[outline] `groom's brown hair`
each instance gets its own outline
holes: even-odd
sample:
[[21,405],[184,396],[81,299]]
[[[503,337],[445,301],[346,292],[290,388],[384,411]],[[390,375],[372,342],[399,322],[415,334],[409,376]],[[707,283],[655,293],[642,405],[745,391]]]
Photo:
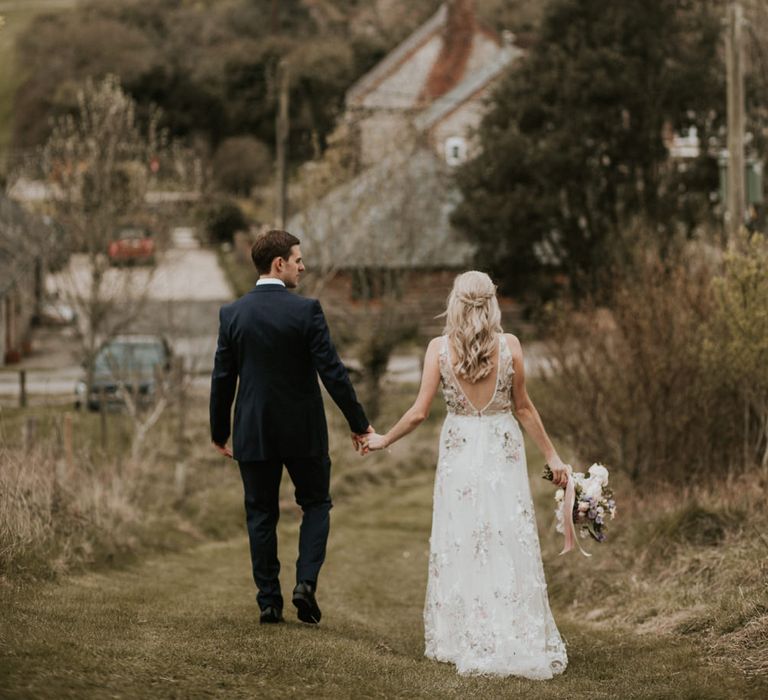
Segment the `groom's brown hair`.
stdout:
[[260,274],[268,274],[271,270],[272,261],[279,256],[287,261],[290,256],[292,246],[300,244],[300,240],[295,236],[286,231],[280,230],[271,230],[258,236],[251,249],[251,256],[255,266]]

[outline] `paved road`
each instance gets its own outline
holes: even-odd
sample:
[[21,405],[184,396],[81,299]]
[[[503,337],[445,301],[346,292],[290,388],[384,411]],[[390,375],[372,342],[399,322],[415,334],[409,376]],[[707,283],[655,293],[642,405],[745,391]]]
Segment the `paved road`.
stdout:
[[[216,340],[219,306],[232,299],[232,293],[213,251],[200,248],[190,229],[180,228],[173,231],[171,248],[162,254],[154,271],[144,268],[112,268],[108,270],[104,286],[116,300],[147,294],[141,315],[126,331],[134,333],[162,334],[168,338],[176,353],[184,358],[188,369],[202,376],[196,383],[208,382],[206,375],[210,372]],[[36,328],[33,337],[33,353],[20,363],[0,370],[0,396],[5,404],[19,393],[19,369],[27,371],[27,391],[32,396],[72,396],[76,380],[82,375],[78,354],[78,345],[74,328]],[[75,255],[66,271],[50,276],[46,281],[47,289],[65,299],[74,292],[85,293],[89,280],[86,256]]]

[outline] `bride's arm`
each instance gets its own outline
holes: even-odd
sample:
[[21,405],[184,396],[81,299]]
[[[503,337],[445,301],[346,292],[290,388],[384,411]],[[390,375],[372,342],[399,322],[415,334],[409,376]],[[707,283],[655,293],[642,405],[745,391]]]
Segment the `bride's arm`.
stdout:
[[367,437],[366,444],[370,450],[382,449],[387,447],[414,430],[427,418],[440,381],[439,358],[439,346],[440,338],[435,338],[429,344],[425,356],[420,389],[414,404],[408,409],[394,426],[384,436],[374,434]]
[[513,380],[513,400],[517,419],[534,441],[543,454],[554,475],[553,483],[560,486],[565,486],[567,479],[567,468],[558,455],[545,429],[538,412],[527,391],[525,380],[524,358],[521,343],[515,336],[506,335],[507,342],[512,353],[515,373]]

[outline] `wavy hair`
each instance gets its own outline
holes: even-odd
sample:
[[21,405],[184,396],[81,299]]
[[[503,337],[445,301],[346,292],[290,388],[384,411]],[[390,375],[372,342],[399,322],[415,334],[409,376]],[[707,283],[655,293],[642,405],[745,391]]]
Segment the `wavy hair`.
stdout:
[[453,368],[457,377],[461,377],[472,383],[476,382],[489,375],[493,367],[493,359],[498,342],[497,334],[502,333],[500,309],[496,295],[496,288],[488,275],[478,271],[468,271],[457,276],[447,301],[445,333],[453,350],[455,362]]

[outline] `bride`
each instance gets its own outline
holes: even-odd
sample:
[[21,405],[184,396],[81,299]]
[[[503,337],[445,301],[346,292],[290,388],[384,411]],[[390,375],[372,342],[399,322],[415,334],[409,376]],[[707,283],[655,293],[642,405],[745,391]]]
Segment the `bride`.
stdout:
[[369,450],[384,449],[415,429],[427,416],[439,384],[448,410],[441,432],[435,486],[427,591],[424,613],[426,657],[455,664],[458,672],[522,676],[534,679],[548,679],[566,670],[567,653],[550,611],[528,479],[521,423],[540,449],[554,473],[554,484],[565,487],[570,468],[560,460],[526,391],[522,349],[517,337],[502,332],[499,307],[492,280],[483,272],[471,271],[458,275],[448,299],[445,335],[432,340],[427,348],[420,391],[413,405],[385,435],[372,434],[362,440]]

